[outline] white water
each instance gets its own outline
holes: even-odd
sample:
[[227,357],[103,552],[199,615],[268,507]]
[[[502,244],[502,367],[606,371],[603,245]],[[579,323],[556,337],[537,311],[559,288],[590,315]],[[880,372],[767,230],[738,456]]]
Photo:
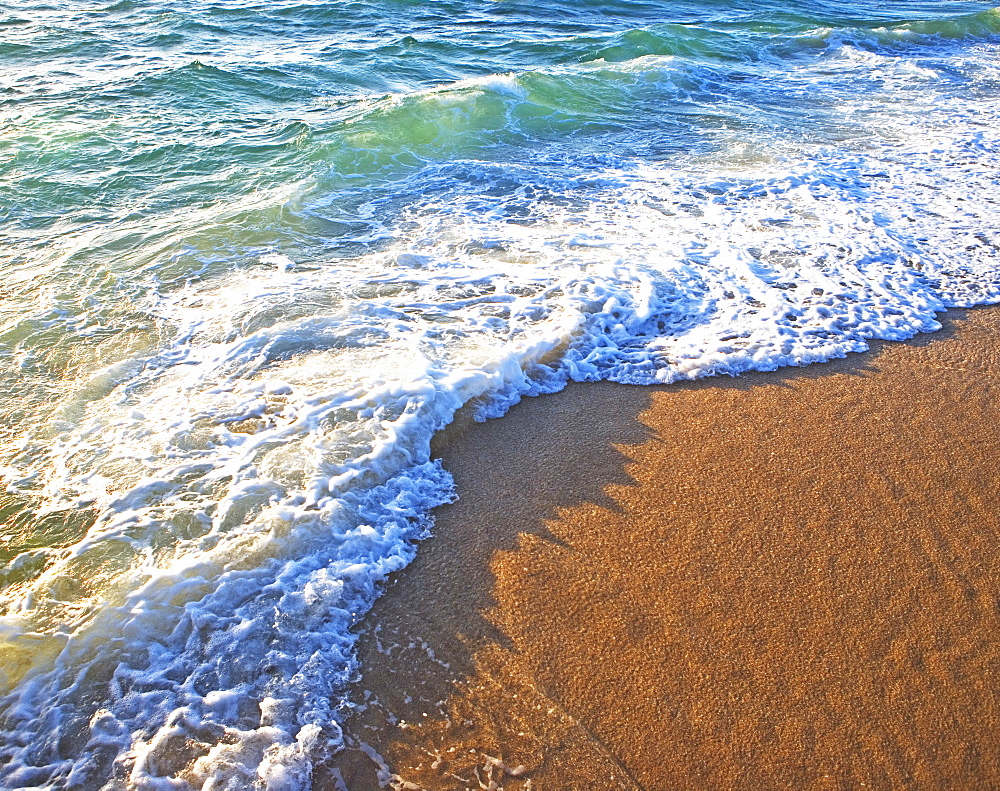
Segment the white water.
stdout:
[[[839,123],[865,132],[837,146],[754,138],[744,129],[721,130],[717,149],[659,166],[617,157],[561,158],[550,152],[518,166],[467,160],[426,167],[399,182],[398,194],[424,196],[363,243],[360,257],[294,261],[278,250],[240,272],[206,276],[183,289],[156,291],[138,308],[157,317],[162,346],[104,369],[69,396],[47,431],[22,438],[6,477],[54,514],[89,508],[96,516],[83,537],[68,546],[22,554],[8,566],[0,635],[7,679],[4,786],[93,788],[111,772],[110,788],[243,788],[258,780],[273,790],[305,787],[312,762],[337,745],[340,693],[355,673],[350,626],[370,607],[380,581],[410,560],[433,507],[455,497],[450,476],[430,458],[429,439],[471,401],[482,418],[501,415],[522,396],[558,390],[570,379],[646,384],[822,361],[864,349],[869,338],[903,339],[938,328],[936,311],[1000,301],[1000,112],[991,95],[972,106],[935,88],[941,74],[910,60],[842,45],[829,60],[787,75],[778,93],[816,90],[826,68],[879,81],[880,91],[853,95],[836,108]],[[515,77],[458,84],[455,101],[478,89],[515,105],[527,95]],[[584,68],[672,80],[672,59],[650,57],[623,64]],[[1000,80],[986,46],[965,68],[984,88]],[[385,198],[367,207],[372,217],[392,214]]]

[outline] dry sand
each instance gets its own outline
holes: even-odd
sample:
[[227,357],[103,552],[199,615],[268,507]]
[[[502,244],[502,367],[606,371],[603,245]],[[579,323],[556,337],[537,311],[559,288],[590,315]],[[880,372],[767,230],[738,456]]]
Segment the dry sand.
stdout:
[[449,437],[440,453],[457,480],[461,501],[438,510],[435,536],[422,544],[415,562],[396,577],[364,623],[359,655],[365,672],[355,697],[368,705],[349,722],[347,738],[355,745],[318,774],[317,787],[362,791],[379,787],[379,763],[401,788],[620,789],[1000,788],[1000,580],[996,571],[1000,547],[1000,309],[950,312],[944,331],[824,365],[656,388],[587,384],[521,403],[506,416]]

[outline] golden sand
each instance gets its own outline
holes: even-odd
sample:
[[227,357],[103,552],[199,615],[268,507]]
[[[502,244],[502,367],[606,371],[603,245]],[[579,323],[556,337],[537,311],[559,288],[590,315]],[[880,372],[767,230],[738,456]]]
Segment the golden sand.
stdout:
[[421,544],[416,561],[396,577],[364,623],[359,653],[364,673],[354,698],[365,706],[347,724],[351,747],[318,774],[317,787],[366,791],[389,779],[401,788],[610,789],[971,789],[1000,787],[1000,434],[1000,308],[949,313],[944,331],[905,343],[879,343],[872,352],[824,365],[656,388],[575,384],[558,395],[526,400],[503,419],[476,426],[449,441],[440,454],[457,479],[460,502],[438,510],[435,536]]

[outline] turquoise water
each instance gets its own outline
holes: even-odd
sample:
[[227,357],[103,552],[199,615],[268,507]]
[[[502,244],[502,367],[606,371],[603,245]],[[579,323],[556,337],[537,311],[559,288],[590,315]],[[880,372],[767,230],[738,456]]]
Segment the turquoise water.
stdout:
[[368,610],[385,575],[406,565],[430,526],[429,510],[455,497],[450,475],[430,456],[429,439],[466,403],[482,418],[501,416],[518,398],[597,378],[644,384],[817,362],[864,349],[869,338],[901,339],[939,328],[935,315],[947,307],[1000,302],[1000,11],[984,3],[486,2],[268,3],[26,2],[0,8],[0,508],[0,788],[308,788],[312,766],[338,748],[347,683],[358,674],[350,627]]

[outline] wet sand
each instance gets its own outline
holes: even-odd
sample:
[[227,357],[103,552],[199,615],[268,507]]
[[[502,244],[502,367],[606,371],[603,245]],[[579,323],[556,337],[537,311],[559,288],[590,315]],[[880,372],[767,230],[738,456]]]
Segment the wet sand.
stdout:
[[943,331],[824,365],[656,388],[593,384],[522,402],[507,417],[443,437],[439,452],[456,478],[461,500],[438,511],[435,535],[422,544],[415,563],[395,577],[363,625],[359,654],[365,673],[355,692],[362,709],[348,723],[349,748],[317,774],[316,786],[365,791],[389,780],[400,788],[611,789],[973,789],[1000,788],[1000,433],[1000,308],[948,313]]

